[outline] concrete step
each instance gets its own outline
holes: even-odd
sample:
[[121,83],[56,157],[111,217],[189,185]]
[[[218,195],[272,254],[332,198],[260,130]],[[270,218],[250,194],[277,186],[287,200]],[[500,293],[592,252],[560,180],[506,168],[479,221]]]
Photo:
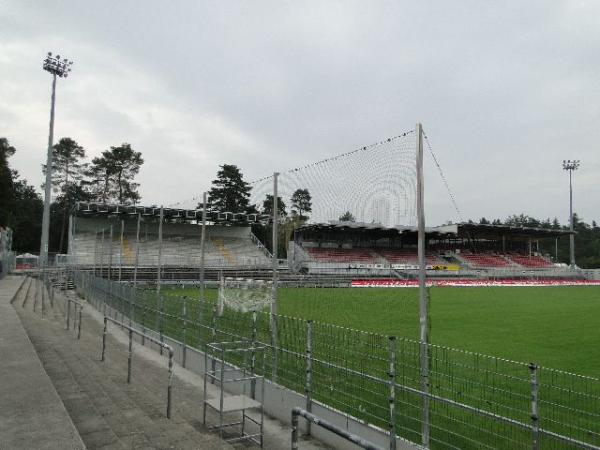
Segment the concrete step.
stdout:
[[21,306],[30,281],[18,276],[9,276],[0,281],[0,363],[0,449],[23,449],[40,450],[67,449],[73,450],[85,448],[83,443],[53,384],[45,371],[38,355],[19,318],[16,311],[24,311]]
[[[131,449],[135,448],[158,449],[193,449],[230,448],[200,424],[200,392],[177,381],[173,393],[173,416],[171,420],[165,418],[167,370],[134,356],[132,383],[126,384],[127,358],[123,346],[109,338],[107,349],[107,362],[100,362],[100,330],[83,331],[81,340],[74,339],[74,334],[66,331],[62,315],[57,306],[53,311],[50,307],[42,319],[40,309],[24,308],[19,311],[23,323],[48,375],[52,381],[86,446],[91,449]],[[178,409],[188,409],[192,404],[195,408],[195,417],[189,418],[189,410],[183,415]]]

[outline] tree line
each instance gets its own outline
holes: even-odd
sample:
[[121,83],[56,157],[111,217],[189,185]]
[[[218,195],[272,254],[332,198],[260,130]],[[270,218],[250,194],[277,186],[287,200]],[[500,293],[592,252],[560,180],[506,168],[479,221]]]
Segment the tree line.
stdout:
[[[575,259],[578,266],[584,268],[600,268],[600,227],[596,221],[592,220],[591,224],[587,223],[575,213],[573,215],[573,224],[575,233]],[[497,219],[489,220],[484,217],[480,218],[478,222],[480,224],[502,225],[518,227],[531,227],[552,230],[569,230],[569,225],[561,224],[557,218],[537,219],[522,213],[518,215],[512,215],[503,220]],[[569,240],[567,236],[558,239],[558,255],[557,262],[570,263],[570,255]],[[555,259],[557,247],[554,239],[541,239],[539,242],[540,253],[551,256]],[[468,223],[476,223],[475,221],[469,219]]]
[[[107,203],[136,204],[141,198],[138,191],[139,185],[134,180],[144,162],[141,153],[136,151],[127,143],[111,147],[89,161],[86,157],[86,150],[69,136],[61,139],[52,149],[52,190],[55,195],[51,204],[49,252],[63,253],[67,252],[67,233],[69,212],[77,201],[94,201]],[[13,249],[18,252],[39,252],[43,208],[43,198],[27,180],[21,178],[18,172],[10,167],[10,159],[17,151],[5,137],[0,137],[0,226],[13,228]],[[47,167],[43,164],[42,169],[45,175]]]

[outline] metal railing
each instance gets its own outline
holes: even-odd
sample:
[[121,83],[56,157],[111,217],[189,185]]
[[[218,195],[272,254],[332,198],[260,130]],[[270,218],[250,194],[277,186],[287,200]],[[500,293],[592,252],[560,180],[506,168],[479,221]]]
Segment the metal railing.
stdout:
[[[256,321],[248,314],[228,310],[221,316],[217,315],[216,304],[209,301],[203,303],[179,295],[176,289],[158,296],[154,291],[134,289],[131,285],[95,278],[89,274],[77,274],[78,291],[100,310],[106,305],[114,316],[128,317],[143,330],[148,329],[179,342],[183,350],[188,347],[204,350],[209,342],[250,339],[266,347],[268,364],[277,355],[277,383],[306,396],[306,410],[310,413],[313,402],[387,431],[391,440],[397,435],[414,442],[420,442],[422,404],[428,398],[431,410],[431,448],[447,448],[530,449],[536,444],[541,448],[571,448],[600,449],[600,380],[528,364],[435,345],[428,346],[431,368],[428,393],[421,389],[419,363],[421,344],[414,340],[365,332],[317,322],[277,315],[277,345],[273,347],[269,313],[258,313]],[[267,364],[264,375],[274,381],[272,365]]]
[[73,330],[77,329],[77,339],[79,340],[81,336],[82,313],[84,305],[76,300],[65,296],[66,310],[66,330],[70,330],[71,305],[73,305]]
[[347,431],[323,419],[318,417],[303,409],[298,407],[293,407],[291,415],[292,430],[291,435],[291,450],[298,450],[298,440],[299,436],[298,417],[303,417],[307,420],[309,424],[312,423],[331,432],[360,447],[367,450],[383,450],[382,448],[361,437]]
[[167,398],[166,417],[170,419],[171,417],[172,380],[173,377],[174,351],[172,347],[144,333],[140,332],[132,327],[110,317],[104,315],[104,326],[102,340],[102,346],[101,361],[105,362],[106,345],[106,341],[108,330],[108,323],[109,321],[123,328],[128,330],[128,336],[129,340],[128,345],[128,356],[127,379],[127,383],[131,383],[131,376],[133,352],[133,334],[137,334],[144,339],[152,342],[168,351],[168,375]]

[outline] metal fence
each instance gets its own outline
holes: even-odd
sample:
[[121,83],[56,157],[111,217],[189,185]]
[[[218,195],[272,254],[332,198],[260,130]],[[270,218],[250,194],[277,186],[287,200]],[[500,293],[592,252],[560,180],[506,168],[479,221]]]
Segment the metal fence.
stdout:
[[185,348],[192,347],[204,351],[209,342],[248,339],[265,345],[267,362],[264,377],[307,396],[307,411],[313,401],[417,443],[422,442],[424,403],[428,402],[430,447],[437,449],[526,449],[600,448],[600,379],[582,376],[523,363],[435,345],[426,346],[430,361],[429,385],[427,391],[421,389],[420,355],[425,346],[414,340],[371,333],[318,322],[276,315],[276,336],[272,336],[269,313],[258,313],[254,321],[251,314],[227,310],[219,317],[214,301],[202,302],[165,289],[160,296],[155,291],[136,289],[131,285],[94,277],[92,273],[77,272],[74,279],[78,292],[98,309],[111,312],[120,320],[138,324],[143,330],[152,329],[161,337],[168,336],[181,343],[185,366]]

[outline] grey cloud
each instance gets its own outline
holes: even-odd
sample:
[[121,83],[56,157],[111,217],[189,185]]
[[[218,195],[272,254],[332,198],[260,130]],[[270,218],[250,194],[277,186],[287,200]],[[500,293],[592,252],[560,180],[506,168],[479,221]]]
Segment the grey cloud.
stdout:
[[[565,157],[584,160],[576,179],[576,210],[589,219],[598,219],[598,197],[593,180],[598,179],[599,155],[600,90],[598,86],[600,35],[596,22],[600,9],[594,4],[571,1],[482,3],[478,1],[401,4],[397,2],[157,2],[112,1],[97,3],[73,1],[51,2],[10,2],[0,17],[7,40],[28,49],[31,67],[26,71],[7,70],[3,76],[16,80],[18,90],[41,92],[34,123],[8,117],[1,132],[25,144],[27,152],[39,151],[46,133],[47,95],[47,82],[38,66],[44,52],[55,44],[76,61],[74,74],[60,90],[60,130],[82,138],[93,153],[126,140],[141,149],[147,161],[140,176],[144,201],[168,204],[206,189],[221,162],[238,163],[250,179],[363,146],[413,127],[421,119],[466,218],[501,217],[520,211],[566,220],[568,196],[560,163]],[[429,221],[436,224],[457,217],[430,159],[426,169]],[[29,159],[20,170],[31,177],[41,176]]]

